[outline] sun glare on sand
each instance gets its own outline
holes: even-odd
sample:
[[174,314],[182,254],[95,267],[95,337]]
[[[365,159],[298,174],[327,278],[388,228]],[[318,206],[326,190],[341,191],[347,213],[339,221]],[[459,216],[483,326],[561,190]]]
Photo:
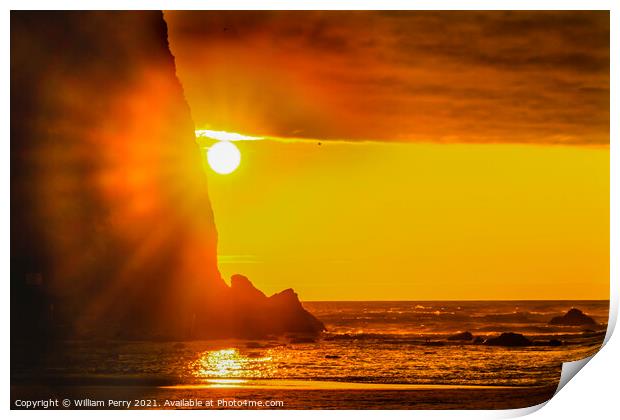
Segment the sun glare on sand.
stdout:
[[232,378],[261,377],[266,374],[273,368],[269,363],[273,358],[269,356],[259,357],[248,357],[241,354],[238,349],[232,348],[204,352],[194,362],[190,363],[190,368],[194,376],[201,378]]

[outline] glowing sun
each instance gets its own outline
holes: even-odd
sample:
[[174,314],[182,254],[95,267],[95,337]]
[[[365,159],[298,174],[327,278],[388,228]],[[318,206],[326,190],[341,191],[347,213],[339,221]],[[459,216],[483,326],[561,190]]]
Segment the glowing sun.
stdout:
[[207,149],[207,160],[209,165],[216,173],[223,174],[228,174],[236,170],[240,163],[241,157],[240,151],[232,142],[226,141],[219,141]]

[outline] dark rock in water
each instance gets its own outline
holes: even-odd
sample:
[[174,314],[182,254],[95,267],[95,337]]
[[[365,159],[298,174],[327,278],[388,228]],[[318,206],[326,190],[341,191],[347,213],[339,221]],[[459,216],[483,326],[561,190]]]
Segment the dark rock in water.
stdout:
[[586,315],[580,310],[576,308],[571,308],[565,315],[552,318],[549,322],[550,325],[579,326],[586,325],[597,325],[596,321],[592,318]]
[[328,359],[338,359],[341,357],[337,355],[326,355],[325,358]]
[[461,332],[450,336],[447,338],[448,340],[459,341],[471,341],[473,338],[473,336],[470,332],[466,331],[465,332]]
[[521,334],[509,332],[507,333],[503,333],[498,337],[490,338],[485,341],[485,345],[496,346],[517,347],[530,346],[534,343],[532,341]]
[[279,334],[294,333],[296,337],[314,340],[317,334],[325,330],[324,324],[304,309],[296,294],[291,288],[268,297],[254,287],[247,277],[237,274],[232,276],[231,282],[229,307],[230,319],[232,323],[230,333],[234,336],[263,338],[273,334]]
[[550,346],[554,347],[563,345],[563,342],[557,339],[549,339],[551,340],[543,341],[534,341],[532,345],[537,346],[545,347]]
[[474,338],[473,343],[474,344],[483,344],[485,342],[485,338],[483,337],[478,336]]

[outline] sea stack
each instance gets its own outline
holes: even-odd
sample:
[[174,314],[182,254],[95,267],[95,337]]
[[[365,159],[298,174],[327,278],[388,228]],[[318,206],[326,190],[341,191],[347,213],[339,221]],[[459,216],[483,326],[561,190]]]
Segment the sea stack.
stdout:
[[217,233],[204,175],[202,153],[195,141],[195,129],[168,44],[167,27],[161,11],[79,12],[11,12],[11,333],[16,342],[29,343],[37,337],[114,337],[128,339],[175,339],[265,335],[291,332],[318,333],[325,327],[303,308],[292,289],[268,298],[242,277],[234,277],[231,288],[223,281],[217,266]]

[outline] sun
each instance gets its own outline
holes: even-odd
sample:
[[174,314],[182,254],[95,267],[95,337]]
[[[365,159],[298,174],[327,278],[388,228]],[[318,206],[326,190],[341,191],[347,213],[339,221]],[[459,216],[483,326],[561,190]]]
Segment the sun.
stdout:
[[226,141],[219,141],[207,149],[207,160],[209,165],[216,173],[223,174],[229,174],[236,170],[240,163],[241,159],[241,155],[239,150],[232,142]]

